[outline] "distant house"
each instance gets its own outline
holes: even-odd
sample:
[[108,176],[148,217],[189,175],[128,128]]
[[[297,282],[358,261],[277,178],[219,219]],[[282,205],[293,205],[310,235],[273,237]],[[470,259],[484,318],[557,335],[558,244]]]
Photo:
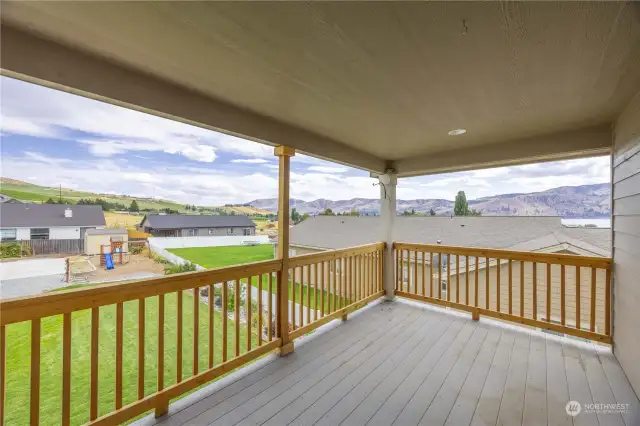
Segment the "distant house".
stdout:
[[106,224],[104,215],[101,206],[83,205],[35,204],[31,203],[27,204],[1,203],[0,208],[0,237],[1,241],[34,240],[41,239],[45,240],[84,239],[85,232],[89,229],[104,228]]
[[172,215],[148,214],[142,220],[137,229],[157,237],[177,237],[200,236],[251,236],[255,235],[256,224],[246,216],[237,215],[233,216],[207,215]]

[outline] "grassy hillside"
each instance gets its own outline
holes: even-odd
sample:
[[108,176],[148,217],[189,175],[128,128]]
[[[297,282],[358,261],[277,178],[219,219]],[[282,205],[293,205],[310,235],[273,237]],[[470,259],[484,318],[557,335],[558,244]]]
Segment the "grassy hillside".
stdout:
[[[120,195],[93,193],[84,191],[76,191],[71,189],[51,187],[46,187],[8,178],[0,178],[0,193],[4,195],[24,201],[44,202],[50,198],[58,200],[60,196],[64,199],[75,203],[82,198],[95,199],[99,198],[112,203],[119,203],[129,206],[134,199],[141,210],[148,209],[159,210],[167,208],[175,210],[181,213],[193,213],[185,209],[185,205],[171,201],[125,195]],[[249,207],[219,207],[219,209],[229,213],[233,212],[237,214],[271,214],[268,211]]]

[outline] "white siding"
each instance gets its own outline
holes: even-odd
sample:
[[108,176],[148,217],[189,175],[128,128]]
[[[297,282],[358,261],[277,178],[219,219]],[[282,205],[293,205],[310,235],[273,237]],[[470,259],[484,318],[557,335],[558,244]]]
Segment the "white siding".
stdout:
[[49,239],[53,240],[56,239],[80,239],[80,227],[51,227],[50,230]]
[[640,257],[640,94],[639,92],[617,120],[614,131],[613,162],[612,180],[613,186],[612,196],[613,200],[613,249],[614,271],[613,279],[614,297],[613,326],[614,353],[618,359],[636,393],[640,395],[640,365],[637,358],[640,353],[640,339],[638,339],[638,324],[640,324],[640,287],[638,283],[640,268],[638,261]]
[[17,240],[29,240],[30,238],[30,228],[17,228],[16,237]]

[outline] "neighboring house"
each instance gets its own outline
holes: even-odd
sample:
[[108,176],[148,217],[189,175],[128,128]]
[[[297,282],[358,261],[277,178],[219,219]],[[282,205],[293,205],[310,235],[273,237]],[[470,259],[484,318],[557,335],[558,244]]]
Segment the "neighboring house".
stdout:
[[246,216],[239,215],[229,216],[207,215],[172,215],[148,214],[142,220],[137,229],[157,237],[178,237],[201,236],[255,236],[256,224]]
[[[400,242],[537,252],[609,257],[611,250],[611,229],[564,227],[558,217],[395,217],[393,241]],[[354,217],[318,216],[306,220],[290,230],[290,254],[291,256],[378,242],[381,238],[370,231],[379,228],[379,217]],[[443,266],[439,272],[437,253],[433,258],[419,255],[416,263],[415,253],[404,252],[403,257],[402,280],[405,291],[413,292],[417,282],[417,292],[430,294],[432,285],[436,294],[440,283],[443,299],[450,288],[450,298],[455,301],[458,288],[460,301],[466,301],[467,263],[466,256],[443,256]],[[523,262],[524,271],[520,271],[521,263],[515,260],[511,265],[512,295],[512,311],[520,312],[520,277],[524,278],[524,314],[530,318],[533,313],[533,262]],[[508,306],[509,261],[489,262],[489,306],[496,310],[496,288],[498,269],[500,274],[500,297],[501,311],[507,312]],[[580,268],[580,280],[582,328],[588,328],[590,319],[591,268]],[[575,323],[576,267],[565,267],[566,319],[569,324]],[[552,265],[548,271],[551,284],[551,321],[560,321],[560,265]],[[535,273],[538,305],[537,315],[540,320],[546,315],[547,265],[537,264]],[[599,269],[596,274],[596,331],[604,326],[604,294],[605,272]],[[487,272],[484,258],[478,258],[478,304],[484,308]],[[473,301],[476,272],[475,257],[469,257],[468,277],[470,284],[470,296]],[[301,272],[297,270],[295,281],[299,282]]]
[[27,240],[62,240],[77,239],[84,240],[85,232],[89,229],[104,228],[106,224],[104,215],[101,206],[83,205],[35,204],[31,203],[25,204],[1,203],[0,208],[0,239],[4,241]]

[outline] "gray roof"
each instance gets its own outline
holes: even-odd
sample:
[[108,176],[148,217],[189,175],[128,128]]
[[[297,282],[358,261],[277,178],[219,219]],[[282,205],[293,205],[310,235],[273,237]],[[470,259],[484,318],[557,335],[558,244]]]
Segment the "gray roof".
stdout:
[[126,234],[128,233],[126,229],[124,228],[102,228],[100,229],[88,229],[86,232],[87,235],[119,235]]
[[239,227],[256,227],[255,223],[246,216],[240,215],[229,216],[213,215],[165,215],[149,214],[143,220],[142,224],[146,227],[154,229],[171,229],[194,228],[216,228]]
[[[2,203],[0,206],[0,227],[7,228],[28,227],[30,228],[62,226],[105,226],[105,218],[101,206],[89,205],[70,205],[48,204],[22,204]],[[70,208],[72,212],[72,217],[66,218],[64,213],[67,208]]]
[[[398,216],[395,219],[393,241],[429,244],[437,244],[439,240],[444,245],[517,250],[518,245],[522,246],[521,250],[531,251],[559,244],[559,239],[572,244],[581,246],[595,254],[606,249],[607,256],[610,249],[611,229],[571,228],[562,226],[560,217],[407,217]],[[338,249],[381,241],[379,217],[318,216],[307,219],[290,230],[290,244],[333,249]],[[589,250],[593,246],[599,247],[598,251]]]

